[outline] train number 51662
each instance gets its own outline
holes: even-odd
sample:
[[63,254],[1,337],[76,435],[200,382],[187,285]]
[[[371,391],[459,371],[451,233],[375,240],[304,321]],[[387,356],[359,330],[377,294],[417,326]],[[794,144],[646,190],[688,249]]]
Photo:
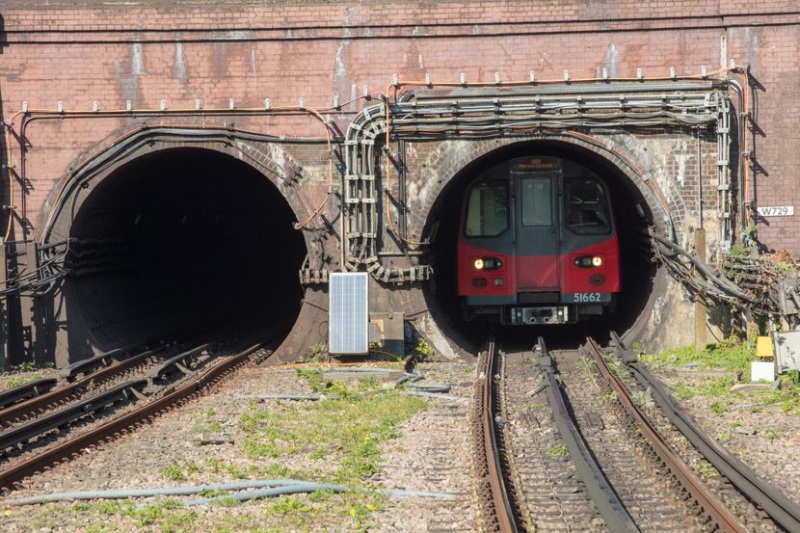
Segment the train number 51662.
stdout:
[[601,301],[601,297],[600,293],[573,293],[573,301],[576,303],[592,303]]

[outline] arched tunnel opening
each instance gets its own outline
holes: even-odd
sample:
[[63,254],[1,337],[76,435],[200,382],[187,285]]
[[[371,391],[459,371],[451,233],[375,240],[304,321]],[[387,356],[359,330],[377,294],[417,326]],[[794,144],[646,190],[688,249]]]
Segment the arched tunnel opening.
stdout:
[[307,251],[303,236],[291,226],[296,217],[277,187],[251,165],[220,152],[196,148],[175,148],[153,152],[130,161],[112,172],[94,187],[74,215],[70,230],[71,242],[66,264],[70,272],[65,289],[69,323],[79,323],[87,332],[85,343],[100,351],[159,341],[245,337],[267,332],[284,323],[288,328],[299,312],[303,294],[297,274]]
[[[434,268],[434,279],[424,293],[430,310],[442,330],[465,351],[475,353],[490,330],[499,330],[508,338],[529,340],[533,344],[539,334],[566,346],[591,335],[601,342],[607,341],[611,331],[634,338],[644,324],[650,307],[662,290],[656,276],[658,269],[653,260],[653,252],[647,229],[654,225],[652,214],[641,192],[624,172],[606,159],[585,149],[561,142],[537,141],[500,148],[470,163],[455,176],[439,196],[428,218],[425,235],[433,235],[430,260]],[[590,170],[604,182],[608,191],[619,244],[621,290],[616,296],[613,312],[601,318],[582,320],[575,324],[520,326],[499,326],[490,320],[466,320],[462,315],[462,303],[458,293],[457,258],[457,242],[463,230],[462,212],[470,183],[484,172],[505,162],[528,156],[535,157],[556,157]]]

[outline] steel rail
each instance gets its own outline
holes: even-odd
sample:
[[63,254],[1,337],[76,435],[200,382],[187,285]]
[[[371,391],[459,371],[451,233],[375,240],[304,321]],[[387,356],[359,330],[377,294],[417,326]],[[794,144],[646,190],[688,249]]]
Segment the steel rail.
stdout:
[[235,355],[226,358],[194,379],[159,399],[144,403],[133,410],[85,433],[75,436],[56,446],[0,472],[0,490],[13,488],[14,483],[42,471],[59,463],[77,456],[89,447],[118,438],[136,427],[149,421],[175,407],[193,399],[217,384],[232,372],[246,363],[250,355],[262,347],[260,342]]
[[26,384],[23,384],[0,393],[0,410],[27,399],[43,394],[53,388],[59,381],[55,378],[42,378]]
[[651,423],[635,404],[631,398],[627,389],[618,377],[611,371],[603,357],[599,347],[593,339],[587,338],[586,344],[583,348],[585,353],[592,357],[600,371],[610,386],[617,394],[617,398],[620,404],[630,417],[637,423],[642,435],[673,477],[698,505],[702,514],[715,523],[719,532],[740,533],[747,533],[747,529],[728,510],[721,501],[711,494],[683,460],[676,454]]
[[494,376],[497,346],[494,337],[488,341],[484,360],[481,366],[482,379],[476,381],[475,410],[478,419],[476,428],[479,434],[476,440],[479,450],[480,475],[484,486],[484,498],[491,501],[489,508],[486,526],[487,530],[505,533],[515,533],[519,531],[509,497],[502,466],[495,424],[496,404],[494,390]]
[[187,367],[190,361],[206,352],[212,344],[206,343],[172,357],[148,371],[147,376],[150,381],[161,379],[172,373],[179,371],[185,374],[192,372]]
[[148,350],[96,371],[83,378],[71,384],[35,397],[27,401],[9,407],[0,411],[0,426],[6,426],[16,421],[30,416],[64,402],[72,399],[87,390],[90,385],[95,385],[111,378],[123,372],[153,356],[156,352],[152,350]]
[[74,381],[80,374],[87,375],[95,371],[99,368],[107,367],[119,360],[124,358],[127,350],[123,348],[119,348],[73,363],[60,371],[60,376],[67,381]]
[[549,354],[543,337],[538,338],[539,353],[538,364],[546,376],[548,398],[552,408],[555,423],[589,495],[595,504],[611,533],[638,533],[640,530],[606,477],[596,459],[590,450],[569,411],[564,392],[556,376],[553,359]]
[[96,412],[120,400],[136,397],[132,392],[142,390],[146,385],[148,380],[138,379],[117,386],[86,399],[67,406],[25,423],[15,426],[0,433],[0,456],[4,449],[24,443],[35,437],[43,435],[54,429],[62,427]]
[[661,381],[654,377],[632,352],[626,348],[617,334],[612,332],[612,338],[617,356],[625,362],[635,379],[643,386],[651,390],[653,399],[668,419],[715,468],[749,499],[755,503],[777,523],[789,531],[800,531],[800,506],[790,500],[779,490],[762,479],[746,465],[726,451],[699,429],[696,423],[681,407]]

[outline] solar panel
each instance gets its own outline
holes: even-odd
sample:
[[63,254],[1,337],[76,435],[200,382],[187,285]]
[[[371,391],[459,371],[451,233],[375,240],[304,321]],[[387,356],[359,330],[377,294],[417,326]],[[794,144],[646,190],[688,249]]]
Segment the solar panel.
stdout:
[[365,354],[369,352],[368,337],[368,273],[331,273],[329,283],[329,352],[336,354]]

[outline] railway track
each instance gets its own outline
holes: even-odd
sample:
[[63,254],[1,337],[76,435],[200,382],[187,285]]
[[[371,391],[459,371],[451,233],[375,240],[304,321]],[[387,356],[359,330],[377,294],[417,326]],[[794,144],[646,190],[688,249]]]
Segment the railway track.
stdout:
[[[32,398],[0,412],[1,417],[9,410],[15,412],[14,419],[7,415],[6,420],[20,421],[16,413],[25,412],[31,417],[0,432],[0,458],[5,457],[5,466],[0,461],[0,490],[10,489],[19,481],[78,455],[87,449],[106,441],[114,440],[173,408],[181,405],[204,393],[246,363],[252,355],[262,349],[261,343],[254,345],[233,355],[210,357],[206,352],[208,345],[204,344],[174,356],[155,366],[137,378],[109,388],[93,396],[75,401],[76,397],[84,390],[72,387],[102,374],[106,376],[120,376],[120,366],[130,370],[153,354],[147,352],[125,359],[125,366],[117,362],[98,370],[68,386]],[[77,426],[105,411],[104,419],[63,435],[65,429]],[[191,368],[193,358],[205,357],[207,364],[195,369]],[[44,441],[45,449],[37,453],[32,450],[39,441]],[[45,415],[33,416],[40,410],[46,410]],[[58,430],[62,434],[54,435],[53,430]],[[51,437],[55,442],[46,442]]]
[[150,359],[156,357],[162,350],[144,350],[129,355],[114,353],[101,354],[65,369],[61,373],[62,384],[60,387],[56,378],[41,380],[6,391],[1,399],[5,397],[4,405],[0,412],[0,429],[19,423],[69,402],[74,401],[90,391],[105,383],[122,378],[147,365]]
[[[795,531],[796,506],[746,469],[723,475],[731,483],[717,483],[708,487],[670,443],[674,441],[663,424],[654,423],[642,407],[643,390],[630,391],[628,383],[635,387],[634,375],[642,385],[652,388],[657,404],[669,405],[668,392],[657,389],[657,382],[627,354],[630,375],[621,363],[608,362],[597,344],[590,338],[581,349],[549,353],[542,338],[535,350],[501,353],[493,340],[481,356],[473,416],[474,442],[480,456],[475,465],[484,531],[605,531],[618,532],[661,531],[698,532]],[[692,424],[685,423],[695,455],[705,456],[715,467],[719,460],[708,446],[718,447]],[[663,417],[679,420],[682,413],[673,401]],[[718,469],[732,468],[729,456]],[[618,351],[624,356],[624,347],[618,342]]]
[[[664,384],[653,375],[623,343],[617,335],[612,332],[612,344],[618,359],[624,363],[632,381],[650,394],[657,408],[652,410],[655,419],[659,419],[663,434],[679,432],[695,451],[721,475],[721,479],[712,479],[728,497],[731,501],[729,505],[748,505],[744,500],[754,503],[747,521],[755,525],[767,521],[773,522],[787,531],[800,531],[800,505],[790,500],[780,491],[762,479],[737,458],[729,453],[713,439],[700,430],[697,424],[681,407]],[[725,491],[730,486],[736,487],[739,498],[734,498],[730,491]]]

